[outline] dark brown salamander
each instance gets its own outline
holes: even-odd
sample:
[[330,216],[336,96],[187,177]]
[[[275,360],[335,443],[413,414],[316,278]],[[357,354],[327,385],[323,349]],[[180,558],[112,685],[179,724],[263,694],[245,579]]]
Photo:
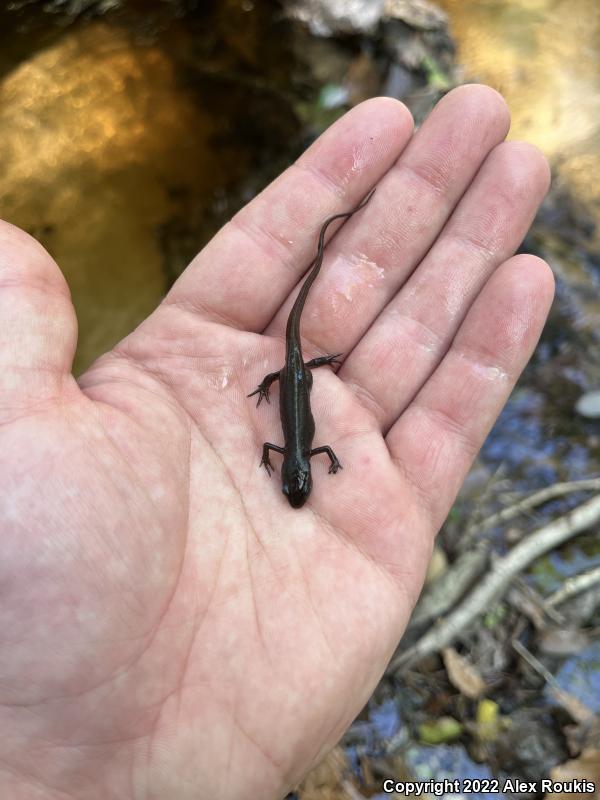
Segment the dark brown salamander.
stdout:
[[286,352],[285,365],[280,371],[269,373],[250,395],[259,394],[257,407],[263,398],[269,402],[269,391],[273,382],[280,380],[280,413],[285,445],[281,447],[268,442],[264,443],[260,465],[265,467],[269,476],[273,467],[268,456],[270,450],[283,454],[282,477],[282,489],[292,507],[299,508],[306,502],[312,487],[310,457],[320,453],[327,453],[331,461],[329,473],[336,473],[342,466],[330,446],[323,446],[312,449],[315,427],[310,405],[310,391],[312,387],[311,369],[329,364],[338,364],[339,354],[318,357],[304,364],[300,336],[300,319],[309,291],[319,272],[323,261],[325,236],[328,226],[335,220],[350,217],[368,203],[375,190],[372,190],[362,202],[350,211],[336,214],[326,219],[321,228],[314,265],[301,288],[289,315],[286,331]]

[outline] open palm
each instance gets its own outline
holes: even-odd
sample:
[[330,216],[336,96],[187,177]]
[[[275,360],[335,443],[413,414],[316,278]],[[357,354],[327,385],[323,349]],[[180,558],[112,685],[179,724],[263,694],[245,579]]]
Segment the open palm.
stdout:
[[[510,257],[521,240],[548,185],[547,165],[536,150],[522,143],[502,143],[509,123],[502,98],[486,87],[469,86],[448,94],[414,137],[409,113],[395,100],[366,101],[331,127],[294,165],[233,219],[197,257],[151,317],[77,381],[70,375],[77,325],[63,277],[41,246],[7,223],[0,226],[0,548],[0,795],[12,798],[148,798],[231,800],[280,798],[338,738],[371,693],[402,633],[420,589],[433,540],[479,447],[537,341],[552,297],[552,279],[546,264],[531,256]],[[282,366],[285,321],[299,281],[315,256],[317,231],[326,216],[352,208],[376,185],[373,200],[335,233],[301,321],[305,358],[343,351],[338,375],[326,367],[315,372],[312,400],[317,429],[314,446],[332,445],[345,470],[328,476],[326,456],[313,458],[313,493],[302,510],[289,508],[276,475],[258,469],[263,441],[282,443],[277,402],[256,407],[246,396],[264,376]]]

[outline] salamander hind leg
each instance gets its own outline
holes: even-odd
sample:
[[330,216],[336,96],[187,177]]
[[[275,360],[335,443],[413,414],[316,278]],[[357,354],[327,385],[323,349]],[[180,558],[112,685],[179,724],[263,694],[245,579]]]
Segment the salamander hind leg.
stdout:
[[311,456],[322,453],[326,453],[329,457],[331,462],[329,470],[329,474],[334,474],[340,469],[344,469],[330,446],[322,446],[311,450]]

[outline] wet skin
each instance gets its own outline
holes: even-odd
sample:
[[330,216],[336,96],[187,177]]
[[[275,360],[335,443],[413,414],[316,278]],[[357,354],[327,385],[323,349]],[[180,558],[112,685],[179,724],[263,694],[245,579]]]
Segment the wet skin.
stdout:
[[283,454],[282,477],[282,490],[292,507],[299,508],[305,503],[311,491],[312,485],[310,458],[318,453],[326,453],[330,459],[329,473],[336,473],[342,466],[330,446],[323,446],[312,449],[315,426],[310,404],[310,393],[312,386],[312,376],[311,369],[329,364],[338,364],[339,354],[318,357],[304,363],[300,337],[300,318],[310,289],[320,270],[323,261],[325,236],[328,226],[335,220],[350,217],[368,203],[376,190],[372,190],[366,198],[352,210],[328,217],[321,227],[316,258],[310,272],[301,288],[289,315],[286,330],[286,355],[284,367],[279,371],[267,374],[261,383],[248,397],[258,394],[257,407],[263,398],[269,403],[269,391],[272,384],[279,379],[280,387],[280,414],[284,438],[284,447],[264,442],[260,465],[265,467],[269,476],[274,468],[269,457],[270,450]]

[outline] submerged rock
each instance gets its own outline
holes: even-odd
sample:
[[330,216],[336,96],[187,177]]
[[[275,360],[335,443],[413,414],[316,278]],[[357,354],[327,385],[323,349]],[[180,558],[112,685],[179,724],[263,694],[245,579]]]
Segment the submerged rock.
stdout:
[[600,418],[600,389],[586,392],[577,400],[575,407],[576,411],[581,415],[588,418]]
[[372,32],[382,17],[384,6],[384,0],[292,0],[287,6],[287,14],[292,17],[307,24],[311,32],[315,35],[324,37],[342,34],[362,34]]
[[428,30],[438,30],[442,29],[446,26],[448,21],[447,14],[437,6],[425,0],[386,0],[384,7],[384,16],[390,18],[398,19],[415,29]]

